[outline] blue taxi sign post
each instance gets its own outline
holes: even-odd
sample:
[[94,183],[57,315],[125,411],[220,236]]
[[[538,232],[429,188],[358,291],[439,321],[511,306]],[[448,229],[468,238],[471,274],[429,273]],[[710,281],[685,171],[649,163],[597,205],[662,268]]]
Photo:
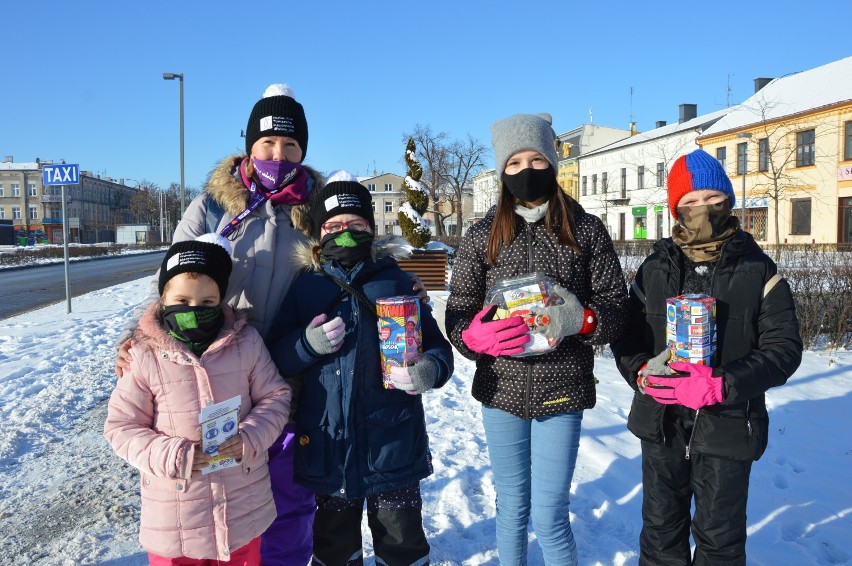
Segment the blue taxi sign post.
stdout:
[[71,314],[71,301],[69,271],[68,228],[66,209],[66,204],[65,185],[77,185],[80,181],[78,164],[42,164],[43,186],[53,186],[57,185],[61,186],[61,204],[63,232],[64,264],[65,284],[67,308],[67,313]]

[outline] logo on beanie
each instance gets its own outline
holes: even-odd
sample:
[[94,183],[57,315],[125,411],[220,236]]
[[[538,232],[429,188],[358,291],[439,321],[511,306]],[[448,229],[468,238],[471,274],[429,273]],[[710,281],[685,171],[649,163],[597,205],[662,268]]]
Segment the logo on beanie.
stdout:
[[294,121],[292,117],[282,116],[267,116],[260,119],[260,126],[259,128],[261,132],[272,130],[288,133],[293,133],[295,130]]
[[344,194],[333,195],[324,200],[325,211],[329,211],[335,208],[357,208],[361,206],[360,200],[357,195],[349,193],[342,193]]
[[189,251],[181,252],[174,255],[167,260],[166,271],[170,271],[178,266],[187,265],[195,265],[202,266],[207,264],[206,258],[203,252],[199,250],[191,250]]

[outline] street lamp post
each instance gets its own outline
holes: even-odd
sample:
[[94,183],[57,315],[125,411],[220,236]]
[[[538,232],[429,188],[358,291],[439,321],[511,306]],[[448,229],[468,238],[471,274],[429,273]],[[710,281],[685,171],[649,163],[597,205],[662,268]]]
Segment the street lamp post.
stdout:
[[185,208],[184,187],[184,121],[183,98],[183,83],[184,75],[181,73],[163,73],[163,79],[168,80],[178,79],[180,84],[179,92],[180,110],[180,207],[181,217],[183,216]]
[[746,184],[747,162],[748,148],[747,143],[752,138],[752,134],[748,132],[741,132],[736,134],[735,138],[745,140],[746,146],[746,150],[743,156],[742,186],[741,219],[741,229],[745,230],[746,224]]

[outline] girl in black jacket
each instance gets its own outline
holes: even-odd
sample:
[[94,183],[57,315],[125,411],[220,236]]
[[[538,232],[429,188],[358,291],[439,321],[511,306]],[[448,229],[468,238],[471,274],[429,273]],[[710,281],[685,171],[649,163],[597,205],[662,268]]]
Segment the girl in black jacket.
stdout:
[[[547,566],[570,566],[577,563],[576,547],[569,523],[569,491],[577,455],[583,410],[595,406],[594,344],[604,344],[620,336],[625,324],[626,291],[620,264],[604,225],[561,190],[556,180],[557,158],[550,115],[517,114],[492,125],[494,150],[501,188],[498,205],[465,234],[455,260],[445,318],[448,337],[461,354],[477,362],[472,395],[483,404],[483,420],[497,495],[497,545],[501,564],[527,564],[527,523],[531,519]],[[547,336],[562,339],[555,350],[528,357],[514,357],[532,337],[522,317],[493,320],[493,308],[483,308],[487,292],[499,278],[541,272],[557,280],[556,293],[565,300],[562,305],[546,307],[537,313],[548,316]]]
[[[763,392],[786,382],[801,362],[802,346],[793,300],[788,284],[776,276],[777,267],[730,213],[735,200],[731,183],[719,162],[701,149],[677,159],[668,177],[669,207],[677,222],[670,237],[656,242],[653,253],[644,261],[630,287],[628,332],[611,346],[621,374],[636,391],[627,426],[641,440],[643,483],[643,527],[640,537],[640,565],[746,564],[746,506],[751,466],[765,451],[769,424]],[[688,293],[706,294],[716,299],[716,361],[712,367],[690,363],[668,363],[670,355],[666,339],[666,299]],[[690,526],[696,547],[694,559],[690,554]],[[692,497],[696,506],[694,516],[689,518]]]

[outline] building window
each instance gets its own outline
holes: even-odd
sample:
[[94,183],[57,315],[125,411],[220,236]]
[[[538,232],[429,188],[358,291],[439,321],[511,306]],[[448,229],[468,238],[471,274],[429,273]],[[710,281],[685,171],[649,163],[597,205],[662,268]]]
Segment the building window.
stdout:
[[796,198],[791,199],[792,211],[792,218],[791,235],[811,235],[811,198]]
[[17,183],[11,183],[12,196],[15,197],[20,197],[20,185]]
[[37,219],[38,217],[37,206],[29,206],[29,218],[32,219]]
[[603,194],[608,192],[608,173],[604,172],[601,177],[602,190]]
[[852,243],[852,197],[839,198],[839,232],[838,243]]
[[844,138],[845,142],[844,151],[844,160],[852,160],[852,121],[845,123],[845,127]]
[[626,198],[627,182],[627,169],[622,167],[621,172],[621,198]]
[[644,189],[644,166],[638,166],[637,173],[637,189],[642,190],[640,189]]
[[33,197],[37,196],[37,188],[35,183],[28,183],[28,196]]
[[592,177],[592,193],[590,194],[594,195],[597,194],[597,174],[593,174]]
[[371,201],[372,209],[372,210],[375,215],[376,209],[376,205],[375,201]]
[[769,171],[769,153],[768,138],[763,138],[758,141],[759,161],[759,171],[764,172]]
[[376,188],[376,187],[375,183],[369,183],[367,186],[368,190],[371,192],[375,192]]
[[4,186],[2,182],[0,182],[0,197],[1,197],[5,196],[4,191]]
[[384,188],[385,192],[392,192],[393,190],[393,184],[391,183],[385,183]]
[[385,213],[392,213],[393,211],[393,202],[389,200],[385,200],[385,205],[384,207]]
[[586,176],[582,176],[581,187],[581,192],[582,196],[587,196],[587,178]]
[[747,142],[737,144],[737,175],[743,175],[747,173]]
[[13,206],[12,209],[12,215],[13,219],[17,220],[21,219],[21,208],[17,206]]
[[757,241],[766,241],[767,237],[768,213],[768,208],[763,207],[759,208],[746,208],[746,220],[744,230],[751,234]]
[[657,187],[661,187],[665,185],[665,164],[662,162],[657,163]]
[[726,170],[726,147],[720,147],[716,149],[716,158],[719,162],[721,164],[722,168]]
[[5,219],[5,207],[0,207],[0,219]]
[[811,166],[815,164],[815,130],[811,129],[806,131],[796,133],[796,167]]

